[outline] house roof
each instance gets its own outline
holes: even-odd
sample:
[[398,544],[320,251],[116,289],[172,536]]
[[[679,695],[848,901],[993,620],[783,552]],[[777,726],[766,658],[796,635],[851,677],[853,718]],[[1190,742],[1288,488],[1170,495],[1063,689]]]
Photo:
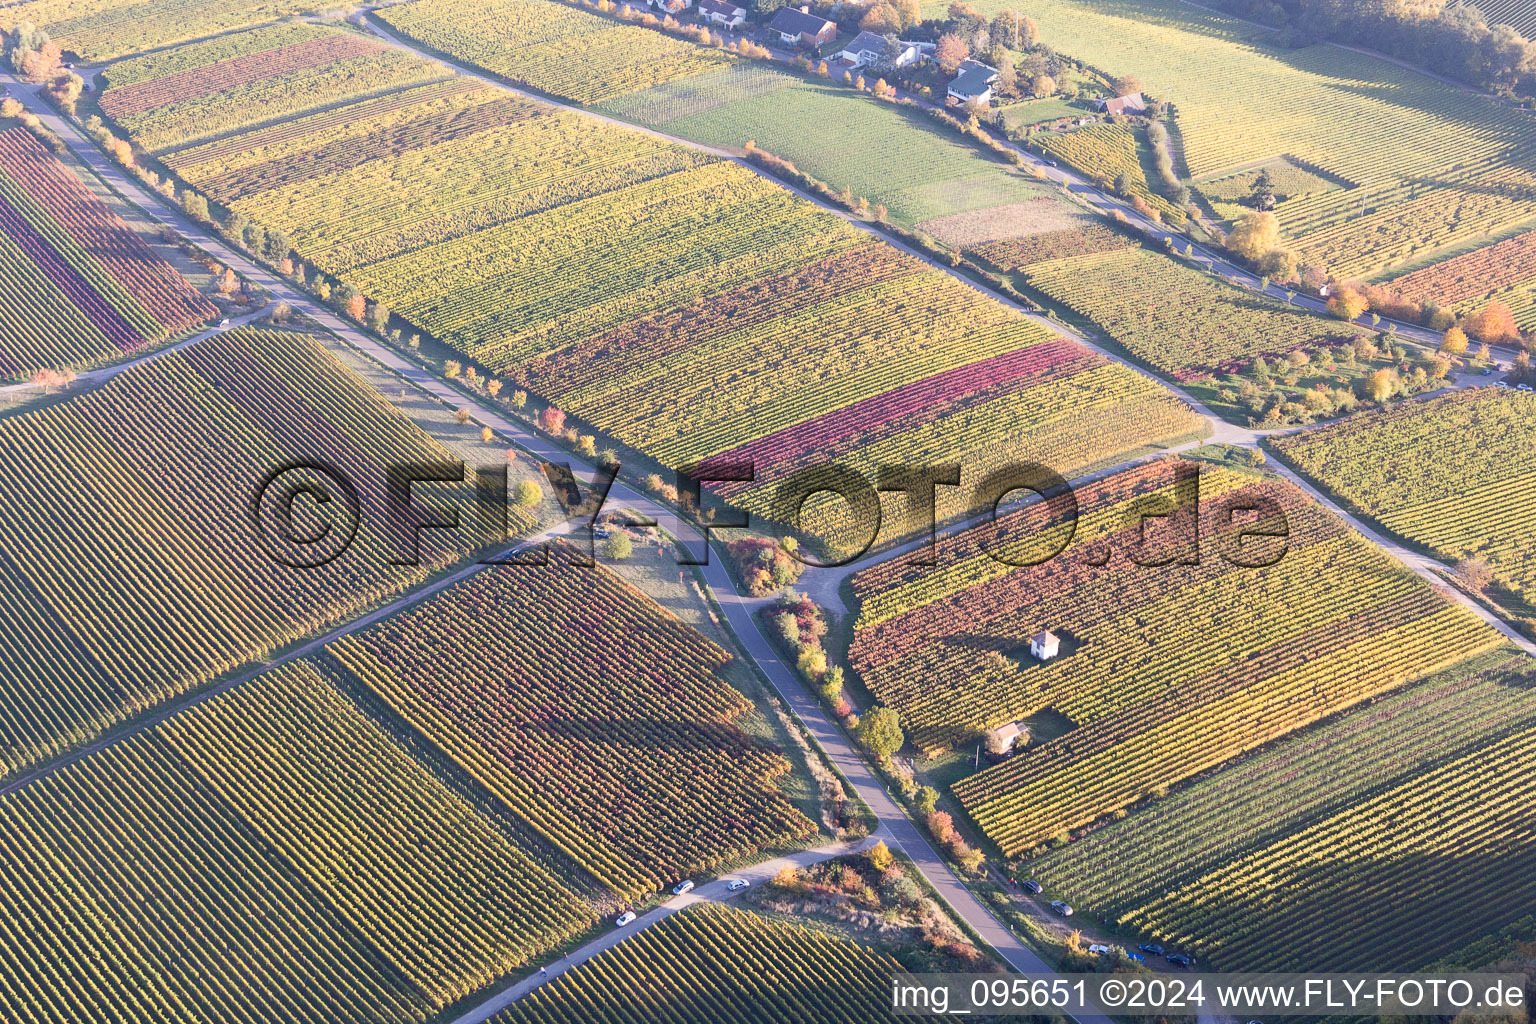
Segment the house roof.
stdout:
[[878,54],[883,51],[885,44],[884,37],[876,33],[867,30],[861,32],[848,44],[844,47],[842,52],[857,54],[867,51]]
[[959,72],[949,85],[948,90],[950,94],[967,98],[984,94],[998,75],[997,70],[979,62],[967,60],[961,64]]
[[781,8],[774,16],[769,25],[771,30],[785,34],[817,36],[827,26],[833,24],[830,21],[795,8]]
[[1146,103],[1141,93],[1137,92],[1126,96],[1106,100],[1103,104],[1104,110],[1112,114],[1122,114],[1128,112],[1139,112],[1146,109]]
[[745,16],[745,9],[735,4],[720,0],[698,0],[698,10],[706,14],[717,14],[727,18],[732,18],[739,14]]
[[995,728],[990,731],[989,735],[997,740],[1002,741],[1014,740],[1022,735],[1023,731],[1016,722],[1009,722]]
[[1044,644],[1059,643],[1059,638],[1053,633],[1048,630],[1039,633],[1031,638],[1031,642]]

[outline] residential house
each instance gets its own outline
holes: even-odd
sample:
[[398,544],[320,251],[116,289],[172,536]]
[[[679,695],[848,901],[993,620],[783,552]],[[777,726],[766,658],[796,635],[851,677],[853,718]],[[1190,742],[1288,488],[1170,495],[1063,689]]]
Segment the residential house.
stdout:
[[782,8],[774,16],[769,25],[769,30],[778,34],[781,41],[787,45],[814,48],[827,44],[836,38],[837,28],[834,22],[809,13],[809,6],[797,8]]
[[839,60],[854,68],[871,67],[906,67],[919,61],[923,55],[922,45],[927,45],[931,51],[932,44],[896,41],[894,55],[887,60],[887,41],[885,37],[871,31],[862,31],[836,56]]
[[1097,102],[1097,109],[1108,114],[1121,115],[1139,115],[1145,113],[1148,105],[1141,93],[1137,92],[1125,96],[1108,99],[1102,99]]
[[697,11],[700,16],[713,23],[732,29],[738,28],[746,21],[746,9],[724,0],[699,0]]
[[974,102],[980,104],[989,104],[992,99],[992,87],[998,76],[998,70],[978,61],[966,60],[960,64],[955,77],[948,86],[948,97],[951,102],[962,105]]
[[692,6],[693,0],[646,0],[647,5],[654,7],[664,14],[676,14],[688,9]]
[[1051,660],[1059,654],[1060,639],[1053,633],[1046,629],[1030,638],[1030,649],[1032,656],[1041,661]]

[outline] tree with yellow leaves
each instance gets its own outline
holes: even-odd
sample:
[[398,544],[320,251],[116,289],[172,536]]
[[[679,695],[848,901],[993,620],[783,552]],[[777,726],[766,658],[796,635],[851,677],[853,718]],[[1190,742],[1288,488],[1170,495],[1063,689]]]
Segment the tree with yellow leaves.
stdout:
[[1469,346],[1469,340],[1467,334],[1459,327],[1453,326],[1444,332],[1438,351],[1448,355],[1457,356],[1464,354]]
[[1277,217],[1269,211],[1250,211],[1228,236],[1226,243],[1228,249],[1249,260],[1257,260],[1271,250],[1279,247],[1280,235],[1280,225]]
[[1352,321],[1364,313],[1368,307],[1368,301],[1354,289],[1342,286],[1329,300],[1327,304],[1327,310],[1342,319]]

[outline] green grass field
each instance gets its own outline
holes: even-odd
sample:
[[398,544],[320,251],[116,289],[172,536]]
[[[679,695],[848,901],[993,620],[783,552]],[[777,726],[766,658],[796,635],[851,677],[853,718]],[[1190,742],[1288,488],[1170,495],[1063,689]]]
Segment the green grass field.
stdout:
[[[1401,263],[1536,215],[1535,124],[1528,114],[1387,62],[1326,44],[1281,51],[1267,31],[1170,0],[1041,0],[1029,8],[1046,44],[1111,74],[1135,74],[1149,92],[1176,105],[1190,173],[1197,180],[1281,156],[1295,156],[1354,186],[1291,201],[1280,218],[1306,261],[1325,265],[1339,276],[1356,276]],[[978,4],[988,14],[1007,6],[1000,0]]]
[[1075,118],[1091,113],[1087,109],[1059,97],[1050,97],[1044,99],[1028,100],[1000,107],[1006,126],[1011,129],[1040,124],[1062,118]]
[[644,90],[600,104],[597,110],[709,145],[739,148],[750,139],[763,149],[794,162],[802,171],[887,207],[893,220],[912,224],[964,211],[1017,202],[1043,193],[1023,175],[950,136],[923,115],[852,95],[846,86],[813,82],[758,65],[739,65]]

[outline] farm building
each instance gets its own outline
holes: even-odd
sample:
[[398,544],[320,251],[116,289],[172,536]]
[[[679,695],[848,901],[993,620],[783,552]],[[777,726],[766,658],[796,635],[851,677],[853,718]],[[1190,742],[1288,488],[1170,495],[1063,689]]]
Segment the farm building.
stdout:
[[732,29],[738,28],[745,22],[747,10],[725,0],[699,0],[697,10],[699,15],[714,23]]
[[1033,656],[1042,661],[1048,660],[1057,656],[1059,652],[1060,639],[1053,633],[1047,630],[1034,635],[1030,641],[1030,651]]
[[958,104],[974,103],[986,104],[992,101],[992,85],[998,77],[998,70],[975,60],[967,60],[960,63],[956,76],[949,84],[947,93],[950,100]]
[[789,45],[816,47],[832,41],[837,35],[836,23],[811,14],[807,5],[799,8],[781,8],[769,23],[769,29],[778,34],[782,42]]
[[[885,37],[870,31],[862,31],[837,54],[839,60],[855,68],[876,66],[883,67],[906,67],[919,61],[923,55],[917,43],[896,41],[890,44]],[[895,50],[893,54],[887,55],[888,46]]]
[[1002,755],[1012,751],[1018,740],[1025,735],[1024,730],[1015,722],[1008,722],[989,731],[986,735],[985,741],[988,752],[994,755]]
[[1145,112],[1147,105],[1142,93],[1138,92],[1121,97],[1098,100],[1097,109],[1108,114],[1138,115]]

